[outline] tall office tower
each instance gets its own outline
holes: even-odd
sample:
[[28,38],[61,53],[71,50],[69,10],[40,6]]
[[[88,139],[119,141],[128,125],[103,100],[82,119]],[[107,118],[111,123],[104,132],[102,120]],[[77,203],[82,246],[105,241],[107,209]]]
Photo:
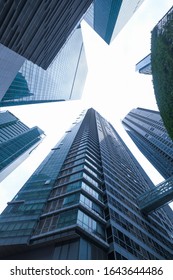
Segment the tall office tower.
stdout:
[[16,117],[8,111],[0,112],[0,169],[0,182],[8,175],[19,165],[23,162],[42,140],[43,136],[43,131],[37,127],[29,128]]
[[92,2],[92,0],[85,0],[81,1],[75,0],[65,0],[61,1],[53,0],[48,1],[46,0],[21,0],[17,1],[9,0],[8,1],[0,0],[0,24],[1,28],[0,35],[0,43],[27,59],[40,66],[44,69],[47,69],[57,54],[62,48],[73,31],[77,26]]
[[136,71],[140,72],[139,73],[151,75],[152,74],[151,65],[151,54],[148,55],[136,64]]
[[142,194],[154,186],[139,164],[110,123],[105,120],[101,115],[91,108],[86,113],[82,113],[75,124],[66,132],[66,136],[54,147],[50,153],[2,213],[0,217],[0,259],[131,259],[173,259],[172,238],[173,226],[164,210],[158,210],[148,216],[141,215],[137,203],[137,198]]
[[80,25],[72,34],[72,35],[63,49],[56,57],[52,63],[47,70],[45,70],[30,61],[26,60],[23,65],[20,69],[16,76],[3,98],[0,102],[0,106],[8,106],[30,104],[60,101],[76,99],[80,98],[83,90],[87,74],[87,65],[84,48],[82,34]]
[[86,21],[98,34],[106,43],[110,44],[117,35],[130,19],[139,7],[143,2],[145,0],[132,0],[134,1],[128,0],[94,0],[88,11],[85,15],[84,18]]
[[126,131],[143,154],[165,179],[166,179],[173,175],[173,142],[168,135],[159,112],[151,110],[141,108],[137,108],[130,111],[123,120],[124,128],[125,126]]

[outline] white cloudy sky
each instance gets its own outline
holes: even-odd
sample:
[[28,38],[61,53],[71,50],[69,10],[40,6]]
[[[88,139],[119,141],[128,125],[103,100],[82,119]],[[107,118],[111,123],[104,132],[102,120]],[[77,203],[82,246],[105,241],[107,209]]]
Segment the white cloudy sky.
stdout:
[[159,174],[143,156],[129,138],[121,124],[121,120],[133,108],[140,107],[157,110],[157,106],[155,101],[151,76],[141,75],[135,72],[135,64],[150,52],[150,44],[151,30],[163,16],[172,6],[172,0],[145,0],[142,5],[133,17],[109,46],[83,21],[82,26],[83,35],[88,65],[88,75],[83,95],[81,100],[47,104],[10,107],[6,108],[13,113],[20,119],[30,127],[37,125],[44,130],[46,136],[44,140],[28,159],[3,181],[0,185],[0,212],[4,209],[6,203],[12,199],[16,193],[22,186],[39,164],[63,135],[65,131],[69,128],[80,112],[85,108],[93,107],[104,117],[112,123],[123,139],[128,145],[147,173],[156,185],[164,179]]

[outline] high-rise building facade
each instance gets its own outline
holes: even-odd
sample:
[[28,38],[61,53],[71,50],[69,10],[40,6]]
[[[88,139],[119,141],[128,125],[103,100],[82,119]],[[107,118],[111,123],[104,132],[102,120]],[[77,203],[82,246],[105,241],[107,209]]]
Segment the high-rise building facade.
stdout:
[[16,117],[8,111],[0,112],[0,169],[0,183],[8,175],[19,165],[23,162],[42,140],[43,136],[43,132],[40,128],[36,127],[30,128],[23,123]]
[[56,57],[50,66],[45,70],[28,60],[25,61],[11,84],[0,102],[0,107],[9,106],[31,104],[47,102],[54,102],[68,100],[78,99],[81,97],[83,90],[87,74],[87,65],[81,29],[79,25],[71,36],[67,43],[63,49]]
[[142,108],[137,108],[130,111],[123,120],[123,124],[127,133],[131,138],[140,150],[144,155],[163,177],[166,179],[173,175],[173,142],[169,136],[164,125],[161,117],[159,111],[150,110]]
[[85,15],[84,18],[86,21],[98,34],[106,43],[110,44],[117,35],[130,19],[139,7],[143,2],[145,0],[132,0],[134,1],[128,0],[94,0],[88,11]]
[[62,48],[79,23],[92,2],[92,0],[85,0],[81,1],[75,0],[65,0],[61,1],[53,0],[48,1],[44,0],[23,0],[15,1],[11,0],[5,1],[1,0],[0,3],[1,8],[0,15],[0,24],[1,28],[0,33],[0,43],[27,59],[40,66],[44,69],[47,69],[57,54]]
[[0,100],[1,100],[8,89],[10,85],[13,81],[17,73],[23,64],[25,60],[23,57],[17,54],[3,45],[1,43],[0,45],[0,66],[1,64],[0,73]]
[[165,211],[160,209],[145,217],[139,210],[136,198],[154,186],[146,174],[122,140],[110,123],[105,120],[102,116],[93,109],[89,109],[86,113],[82,113],[70,129],[66,132],[66,136],[62,138],[18,193],[1,214],[0,219],[0,259],[105,259],[131,260],[140,259],[173,259],[173,242],[172,237],[173,227]]
[[151,54],[149,54],[136,64],[136,71],[140,72],[139,73],[151,75],[152,74],[151,65]]
[[84,18],[103,39],[108,43],[113,39],[131,17],[144,0],[133,1],[125,0],[94,0],[96,1],[88,0],[83,1],[79,4],[77,0],[70,1],[66,0],[61,3],[54,0],[48,1],[39,1],[35,2],[21,0],[17,2],[10,0],[4,2],[0,1],[1,7],[0,16],[1,14],[0,24],[1,22],[0,42],[4,52],[0,54],[0,61],[2,56],[2,65],[0,73],[0,81],[4,85],[0,87],[0,106],[9,106],[48,102],[54,102],[80,98],[83,90],[84,84],[86,78],[87,68],[84,48],[80,25],[81,20]]

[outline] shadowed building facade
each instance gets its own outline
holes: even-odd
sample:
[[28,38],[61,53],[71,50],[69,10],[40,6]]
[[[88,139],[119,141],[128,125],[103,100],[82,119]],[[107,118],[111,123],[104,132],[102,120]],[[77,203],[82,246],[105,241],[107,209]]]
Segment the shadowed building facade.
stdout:
[[1,65],[0,72],[0,102],[16,76],[17,73],[23,64],[25,60],[23,57],[14,52],[8,48],[1,44],[0,45],[0,67]]
[[93,21],[89,20],[90,24],[99,35],[108,43],[114,38],[134,13],[144,0],[85,0],[81,1],[75,0],[65,0],[61,1],[53,0],[48,1],[44,0],[23,0],[15,1],[11,0],[5,1],[1,0],[0,3],[1,8],[0,15],[0,24],[1,28],[0,33],[0,43],[27,59],[40,66],[44,69],[47,69],[58,53],[63,47],[73,32],[87,12],[91,4],[93,5],[89,13],[89,19],[91,16]]
[[11,113],[7,111],[2,111],[4,112],[0,112],[0,167],[0,182],[28,157],[31,152],[35,149],[42,140],[43,136],[43,131],[37,127],[29,128],[16,117]]
[[[1,28],[0,32],[0,62],[2,62],[2,67],[0,73],[0,82],[3,81],[0,90],[0,106],[9,106],[48,102],[62,101],[72,99],[78,99],[81,97],[87,70],[85,55],[80,27],[80,22],[84,18],[101,37],[108,43],[112,41],[135,12],[144,0],[136,0],[132,1],[128,0],[86,0],[80,1],[76,0],[54,1],[56,0],[46,1],[35,1],[23,0],[15,1],[10,0],[6,1],[0,1],[1,6],[0,17]],[[4,49],[2,54],[1,49]]]
[[11,0],[5,1],[1,0],[0,3],[1,8],[0,15],[0,24],[1,28],[0,33],[0,43],[27,59],[31,61],[46,70],[58,53],[62,48],[71,34],[75,29],[92,2],[92,0],[86,0],[82,1],[74,0],[65,0],[61,1],[53,0],[48,1],[44,0],[23,0],[15,1]]
[[63,49],[55,58],[51,65],[45,70],[28,60],[25,61],[11,84],[0,102],[0,107],[9,106],[53,102],[69,100],[79,99],[82,94],[88,70],[83,42],[82,34],[80,25],[72,34],[72,35]]
[[143,154],[164,178],[167,179],[173,175],[173,142],[169,136],[164,125],[161,117],[159,111],[150,110],[142,108],[137,108],[130,111],[123,120],[123,124],[127,133],[131,138]]
[[137,198],[146,191],[155,187],[110,123],[92,108],[87,111],[83,112],[63,138],[58,143],[14,198],[0,216],[0,259],[104,259],[132,260],[139,259],[173,259],[172,240],[173,227],[166,213],[163,209],[158,210],[146,217],[138,209]]

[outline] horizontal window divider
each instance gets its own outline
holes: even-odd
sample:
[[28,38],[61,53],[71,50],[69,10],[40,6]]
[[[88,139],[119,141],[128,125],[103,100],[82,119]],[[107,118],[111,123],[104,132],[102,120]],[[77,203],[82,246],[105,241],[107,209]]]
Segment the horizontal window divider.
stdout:
[[52,215],[56,214],[68,211],[68,210],[72,210],[79,207],[79,202],[77,203],[69,206],[63,207],[65,208],[60,208],[56,210],[42,214],[40,217],[41,218],[43,218],[49,216],[54,216]]
[[74,168],[81,165],[85,163],[85,161],[78,163],[66,168],[62,168],[60,172],[62,172],[72,168]]
[[[38,239],[46,237],[47,240],[47,236],[51,236],[53,238],[51,239],[55,238],[51,235],[54,235],[59,233],[63,234],[63,232],[68,233],[66,232],[76,228],[77,226],[77,224],[75,224],[73,225],[67,226],[63,228],[57,229],[52,230],[48,232],[42,233],[35,235],[34,235],[30,238],[31,242]],[[79,237],[76,233],[77,236],[76,237],[78,236]],[[43,242],[45,242],[44,240]]]
[[[92,166],[93,165],[87,162],[85,162],[85,165],[98,175],[101,179],[102,175],[102,174],[100,170],[96,169]],[[98,178],[98,177],[97,176],[97,178]]]
[[85,207],[83,203],[79,203],[79,210],[80,210],[86,214],[90,216],[89,217],[93,218],[94,219],[99,222],[100,222],[104,225],[106,225],[106,223],[107,223],[105,219],[100,216],[98,215],[100,214],[95,214],[97,213],[93,210],[87,207]]
[[76,189],[69,192],[66,192],[62,194],[58,195],[54,197],[49,198],[48,201],[48,202],[56,200],[60,198],[62,198],[70,195],[73,194],[80,192],[81,192],[81,188],[77,189]]
[[52,191],[53,190],[55,190],[56,189],[70,184],[73,183],[80,181],[82,181],[82,177],[80,178],[79,178],[72,180],[73,181],[63,183],[57,186],[57,185],[53,187]]
[[2,218],[0,224],[8,223],[9,221],[9,223],[13,222],[11,223],[15,222],[14,223],[18,222],[18,223],[22,222],[22,223],[30,221],[32,222],[33,220],[33,222],[37,220],[38,216],[36,213],[36,215],[32,215],[28,216],[30,215],[21,216],[17,215],[18,216],[9,216],[8,218],[6,215],[4,221]]
[[97,177],[95,176],[91,173],[90,174],[90,170],[89,172],[88,170],[84,168],[83,170],[85,174],[92,178],[94,180],[98,183],[100,183],[102,186],[103,181]]
[[82,226],[78,224],[77,223],[76,229],[81,232],[85,235],[91,240],[93,240],[98,243],[104,248],[108,250],[109,248],[109,244],[97,235],[91,232],[88,232],[86,229],[82,228]]
[[90,182],[85,178],[84,178],[81,180],[94,190],[98,192],[102,195],[104,194],[103,190],[97,187]]
[[66,174],[62,176],[59,176],[57,179],[57,180],[68,177],[69,176],[76,174],[82,171],[83,173],[84,169],[83,167],[82,169],[80,169],[71,173]]
[[86,197],[90,199],[94,202],[98,204],[100,206],[105,207],[105,204],[101,201],[95,197],[90,194],[90,193],[85,190],[86,189],[81,188],[81,193],[85,195]]
[[25,200],[13,200],[15,201],[7,202],[8,205],[19,204],[25,203]]

